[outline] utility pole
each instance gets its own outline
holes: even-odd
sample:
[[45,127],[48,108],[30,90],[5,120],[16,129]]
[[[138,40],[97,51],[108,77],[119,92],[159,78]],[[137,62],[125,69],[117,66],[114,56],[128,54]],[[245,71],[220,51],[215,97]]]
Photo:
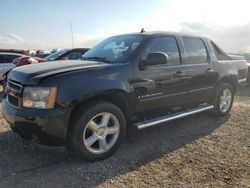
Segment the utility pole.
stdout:
[[74,39],[73,35],[72,22],[70,22],[70,28],[71,34],[72,46],[74,49]]

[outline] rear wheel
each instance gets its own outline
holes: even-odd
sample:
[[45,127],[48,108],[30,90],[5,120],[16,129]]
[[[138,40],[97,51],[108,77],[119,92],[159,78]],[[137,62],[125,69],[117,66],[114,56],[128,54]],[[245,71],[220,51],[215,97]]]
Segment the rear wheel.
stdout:
[[214,104],[214,108],[213,112],[215,115],[222,116],[228,115],[232,107],[233,102],[234,98],[234,92],[233,88],[230,84],[226,83],[221,83],[219,87],[218,88],[215,99]]
[[118,148],[122,142],[125,136],[126,128],[126,124],[124,116],[121,110],[116,106],[110,103],[100,102],[95,104],[86,110],[79,110],[75,118],[73,128],[71,131],[71,135],[69,136],[70,148],[78,157],[88,160],[93,161],[101,160],[106,158],[113,154]]

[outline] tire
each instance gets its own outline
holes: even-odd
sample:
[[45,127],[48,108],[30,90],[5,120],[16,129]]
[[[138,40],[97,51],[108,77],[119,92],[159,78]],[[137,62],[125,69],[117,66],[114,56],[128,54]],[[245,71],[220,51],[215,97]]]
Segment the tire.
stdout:
[[[234,90],[231,84],[227,83],[221,83],[218,87],[215,97],[214,102],[214,108],[212,112],[214,114],[218,116],[224,116],[228,115],[231,110],[233,104],[234,98]],[[228,93],[228,95],[226,98],[226,93]],[[225,99],[228,98],[227,100]]]
[[69,147],[72,152],[78,157],[85,160],[91,161],[95,161],[102,160],[109,157],[111,155],[117,150],[123,141],[125,137],[126,129],[126,121],[124,115],[120,109],[116,106],[110,103],[104,102],[97,102],[91,104],[87,108],[80,108],[76,113],[73,118],[73,126],[70,131],[69,138]]

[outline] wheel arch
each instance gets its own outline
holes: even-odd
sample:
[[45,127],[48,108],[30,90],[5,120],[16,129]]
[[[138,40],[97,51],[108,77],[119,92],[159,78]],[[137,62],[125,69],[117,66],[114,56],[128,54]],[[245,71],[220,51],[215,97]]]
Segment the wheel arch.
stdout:
[[238,81],[237,76],[235,75],[228,75],[230,76],[225,76],[220,79],[218,85],[219,87],[220,83],[230,83],[228,84],[232,85],[234,92],[235,92],[237,87]]
[[101,93],[103,94],[95,95],[90,97],[84,98],[84,99],[77,102],[73,107],[73,109],[70,116],[70,122],[69,120],[68,131],[71,128],[75,117],[75,114],[80,110],[84,111],[86,109],[90,108],[90,106],[100,102],[108,102],[118,107],[123,113],[126,120],[130,119],[129,118],[129,114],[133,111],[133,107],[131,104],[130,97],[129,99],[128,93],[125,92],[121,90],[111,90],[113,91],[108,91]]

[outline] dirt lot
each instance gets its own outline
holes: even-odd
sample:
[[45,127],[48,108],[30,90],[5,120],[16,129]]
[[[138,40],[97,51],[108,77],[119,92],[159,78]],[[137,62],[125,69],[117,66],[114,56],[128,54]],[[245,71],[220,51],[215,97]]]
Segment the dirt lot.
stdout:
[[250,187],[250,87],[247,87],[236,97],[233,109],[230,116],[221,118],[215,117],[207,113],[200,114],[143,131],[130,133],[126,141],[115,155],[104,161],[93,163],[84,162],[72,157],[62,148],[51,148],[25,142],[10,130],[7,124],[1,117],[0,122],[0,187],[90,187],[94,186],[103,187]]

